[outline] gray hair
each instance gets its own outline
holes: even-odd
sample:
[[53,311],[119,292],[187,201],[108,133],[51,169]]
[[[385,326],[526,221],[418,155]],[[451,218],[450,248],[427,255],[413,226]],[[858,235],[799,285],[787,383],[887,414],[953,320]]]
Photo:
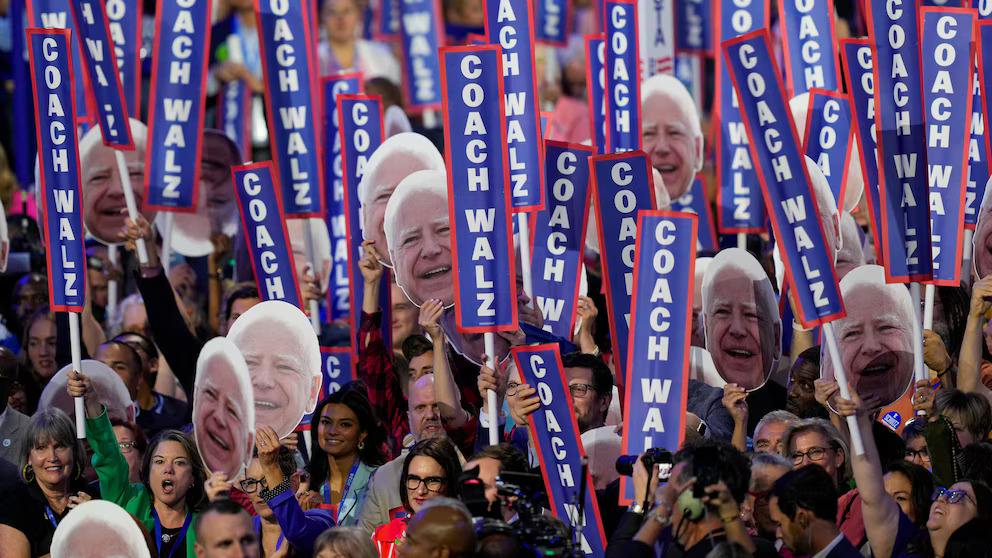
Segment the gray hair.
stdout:
[[839,471],[842,476],[837,480],[839,484],[851,476],[851,454],[847,443],[836,427],[827,420],[820,418],[809,418],[799,420],[788,427],[784,432],[782,438],[782,447],[783,455],[787,457],[793,440],[797,436],[806,432],[815,432],[826,438],[832,448],[842,450],[844,454],[844,465]]
[[74,464],[78,467],[84,467],[86,463],[86,453],[81,440],[76,438],[75,423],[65,412],[56,407],[46,407],[38,410],[30,419],[24,432],[23,437],[24,442],[20,458],[20,466],[22,473],[28,462],[31,450],[40,442],[51,440],[63,444],[72,449]]
[[776,467],[788,471],[793,469],[794,463],[789,459],[782,455],[770,452],[758,452],[750,455],[751,465],[752,469],[758,467]]
[[799,421],[800,419],[797,415],[785,410],[774,410],[763,416],[755,426],[754,432],[756,432],[768,424],[777,423],[786,423],[787,425],[791,425]]
[[144,306],[144,302],[141,293],[133,293],[122,300],[117,306],[117,308],[107,325],[107,337],[111,339],[118,336],[122,333],[124,317],[127,311],[136,306]]
[[372,541],[367,532],[356,526],[334,526],[325,531],[318,537],[314,546],[314,556],[325,550],[329,550],[339,556],[346,556],[356,558],[378,558],[378,553]]
[[[695,102],[690,93],[683,83],[673,76],[665,74],[655,74],[641,83],[641,102],[642,106],[652,97],[656,95],[665,95],[681,107],[690,121],[690,128],[695,138],[703,138],[702,127]],[[698,162],[702,164],[702,159]]]

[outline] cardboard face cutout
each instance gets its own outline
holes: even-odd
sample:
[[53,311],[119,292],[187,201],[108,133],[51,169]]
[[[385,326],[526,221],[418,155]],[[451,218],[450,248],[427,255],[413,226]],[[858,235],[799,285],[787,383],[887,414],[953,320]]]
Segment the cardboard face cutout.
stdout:
[[[203,152],[201,161],[196,213],[175,213],[171,240],[173,250],[182,255],[190,257],[198,257],[208,255],[213,251],[212,234],[221,233],[233,238],[237,234],[239,227],[238,209],[232,182],[231,166],[241,164],[241,157],[235,144],[224,134],[217,130],[207,129],[203,135]],[[162,215],[159,215],[160,226],[159,230],[164,230],[161,225]]]
[[205,465],[210,472],[221,472],[234,479],[250,461],[256,427],[254,394],[248,368],[241,353],[231,340],[223,337],[216,337],[205,344],[198,357],[194,391],[194,404],[192,413],[194,438]]
[[133,517],[121,507],[109,501],[96,499],[87,501],[79,505],[59,523],[53,535],[50,549],[52,558],[149,558],[150,554],[144,535]]
[[287,436],[298,426],[304,414],[314,412],[320,392],[321,380],[320,355],[318,340],[306,315],[296,307],[283,301],[271,300],[259,303],[244,312],[231,327],[227,337],[240,350],[250,374],[254,397],[256,427],[271,426],[280,438]]
[[[444,160],[437,148],[424,136],[411,132],[400,132],[386,139],[370,157],[358,188],[358,197],[361,205],[363,238],[376,242],[377,250],[384,265],[392,267],[390,247],[384,229],[384,219],[387,205],[392,195],[402,181],[415,172],[427,170],[444,171],[445,167]],[[441,182],[442,186],[446,189],[446,182]],[[447,205],[443,207],[446,216]]]
[[[127,217],[126,207],[121,178],[115,156],[114,149],[103,144],[100,129],[95,126],[83,136],[79,143],[82,207],[83,220],[87,232],[99,241],[109,245],[121,243],[118,235],[124,228]],[[144,171],[146,142],[146,126],[136,119],[128,119],[135,146],[135,150],[122,152],[126,161],[135,202],[139,212],[151,223],[155,221],[157,211],[143,208]]]
[[843,213],[841,217],[841,229],[842,247],[838,252],[835,267],[838,280],[842,280],[850,271],[866,263],[862,245],[862,234],[853,216],[848,213]]
[[651,165],[660,172],[670,199],[678,199],[688,191],[697,173],[703,169],[703,139],[698,114],[693,99],[682,83],[672,76],[658,74],[644,81],[641,86],[642,134],[642,148],[651,158]]
[[397,283],[415,305],[420,306],[429,298],[439,298],[446,308],[454,305],[454,271],[451,249],[446,174],[442,171],[419,171],[408,176],[395,188],[384,213],[385,219],[384,232],[389,244],[389,250]]
[[[95,360],[87,359],[81,361],[81,370],[83,374],[89,377],[100,401],[106,406],[109,418],[127,421],[133,421],[135,417],[134,407],[125,383],[117,373],[102,362]],[[70,363],[58,371],[52,378],[43,391],[39,401],[39,408],[56,407],[64,411],[71,417],[75,416],[74,399],[67,394],[68,371],[73,367]]]
[[992,185],[992,177],[986,184],[973,239],[973,263],[975,274],[980,279],[992,274],[992,195],[990,195],[990,185]]
[[[897,401],[912,384],[914,366],[913,345],[913,324],[916,319],[912,299],[907,288],[901,284],[886,284],[883,267],[866,264],[853,270],[839,282],[847,316],[833,322],[842,361],[849,381],[863,401],[872,408],[882,407]],[[824,346],[821,350],[821,378],[835,380],[833,364],[829,353]]]
[[0,202],[0,273],[6,272],[10,246],[8,232],[5,207]]
[[718,253],[709,264],[706,270],[702,288],[703,315],[707,348],[721,377],[728,383],[735,383],[747,390],[759,389],[769,378],[781,353],[781,322],[772,285],[758,261],[745,250],[730,247]]

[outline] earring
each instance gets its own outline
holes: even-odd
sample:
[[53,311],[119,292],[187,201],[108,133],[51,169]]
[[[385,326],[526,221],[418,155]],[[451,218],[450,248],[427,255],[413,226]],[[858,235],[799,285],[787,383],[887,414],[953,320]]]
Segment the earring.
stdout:
[[22,475],[25,481],[29,483],[33,482],[35,478],[33,468],[29,465],[25,465],[22,471]]
[[364,442],[360,440],[357,446],[358,450],[360,450],[364,449]]
[[78,462],[76,465],[76,470],[75,479],[79,479],[81,477],[82,473],[82,468],[81,466]]

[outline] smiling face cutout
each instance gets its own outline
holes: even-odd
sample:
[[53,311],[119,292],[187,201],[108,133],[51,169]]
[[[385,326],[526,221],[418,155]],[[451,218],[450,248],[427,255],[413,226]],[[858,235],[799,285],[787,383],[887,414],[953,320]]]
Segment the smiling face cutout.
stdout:
[[233,479],[249,461],[254,440],[255,424],[255,402],[247,365],[237,347],[228,338],[218,337],[208,342],[201,351],[198,359],[194,391],[193,423],[195,440],[205,465],[210,472],[221,472]]

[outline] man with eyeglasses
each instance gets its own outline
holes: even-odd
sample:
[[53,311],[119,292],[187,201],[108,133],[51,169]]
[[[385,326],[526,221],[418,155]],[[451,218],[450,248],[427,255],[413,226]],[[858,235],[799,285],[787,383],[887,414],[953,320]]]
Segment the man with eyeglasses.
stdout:
[[[312,552],[315,541],[322,532],[336,524],[334,516],[329,510],[317,509],[302,511],[295,497],[300,485],[300,480],[293,452],[288,447],[282,446],[273,433],[262,447],[266,455],[276,462],[265,466],[261,461],[257,451],[246,469],[244,479],[239,482],[240,489],[248,495],[256,515],[253,519],[254,530],[261,543],[264,557],[288,550],[287,545],[298,552],[308,554]],[[284,480],[288,482],[289,489],[270,495],[270,489],[276,489]],[[268,481],[282,480],[274,484]],[[268,432],[274,432],[271,428],[267,427]],[[210,487],[211,479],[208,483],[208,492]]]
[[741,506],[741,514],[745,525],[754,530],[757,535],[771,542],[777,541],[777,525],[771,518],[769,507],[769,500],[773,486],[777,480],[787,473],[793,470],[792,462],[788,459],[775,452],[754,453],[751,459],[751,477],[747,494]]

